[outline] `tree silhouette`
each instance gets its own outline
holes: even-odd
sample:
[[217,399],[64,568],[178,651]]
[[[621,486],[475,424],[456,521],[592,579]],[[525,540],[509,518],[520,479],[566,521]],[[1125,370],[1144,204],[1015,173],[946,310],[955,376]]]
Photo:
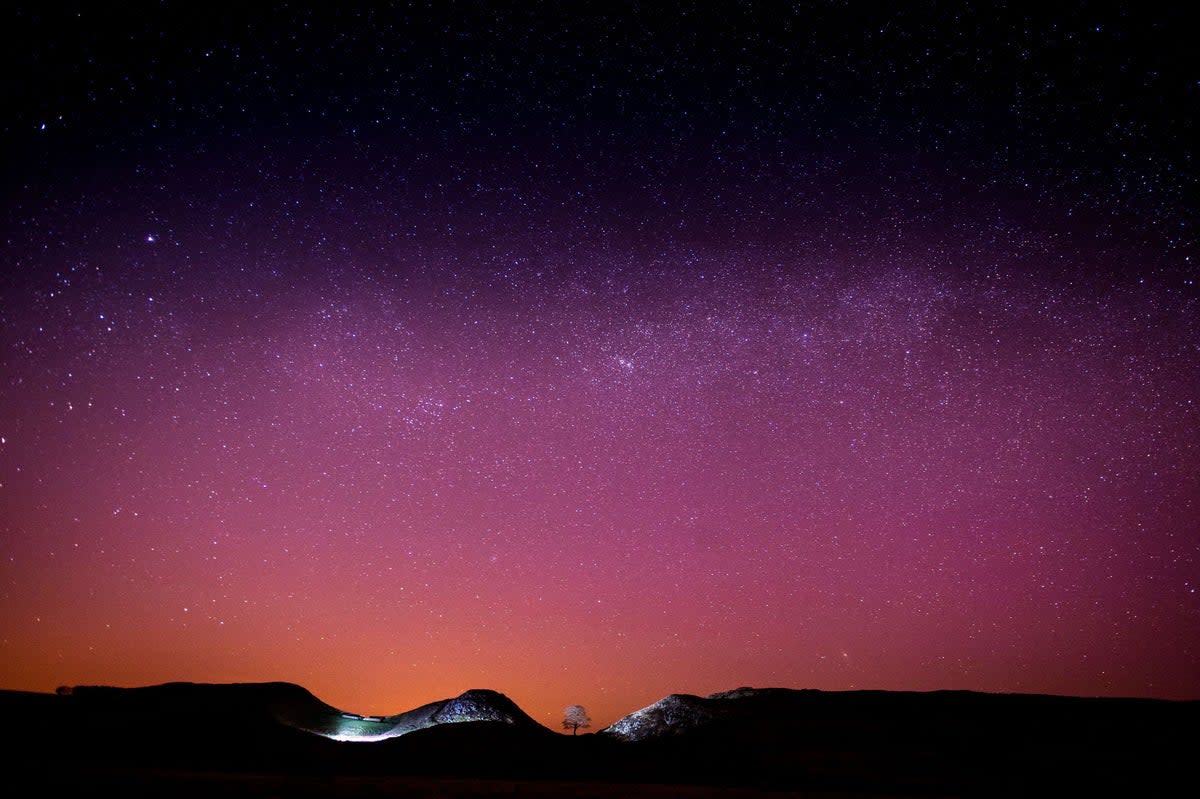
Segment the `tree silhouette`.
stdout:
[[564,729],[572,729],[572,735],[576,735],[578,729],[590,727],[590,719],[587,714],[585,708],[581,705],[573,705],[566,708],[565,715],[562,725]]

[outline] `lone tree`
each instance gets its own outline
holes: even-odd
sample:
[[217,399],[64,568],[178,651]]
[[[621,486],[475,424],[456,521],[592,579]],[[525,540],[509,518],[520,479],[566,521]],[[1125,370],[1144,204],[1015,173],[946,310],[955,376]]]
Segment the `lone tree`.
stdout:
[[562,723],[563,729],[572,729],[572,735],[576,735],[578,729],[590,727],[590,720],[584,707],[580,705],[573,705],[566,708],[564,719]]

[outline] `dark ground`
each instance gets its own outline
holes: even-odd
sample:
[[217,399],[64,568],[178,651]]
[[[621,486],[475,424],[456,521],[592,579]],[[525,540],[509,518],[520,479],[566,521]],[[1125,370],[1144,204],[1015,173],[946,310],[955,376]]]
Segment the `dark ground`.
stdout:
[[194,797],[348,796],[463,797],[522,796],[634,797],[897,796],[1161,795],[1195,783],[1193,766],[1200,743],[1200,703],[1129,699],[1097,699],[960,692],[909,693],[766,690],[736,701],[721,700],[719,715],[688,731],[635,742],[618,741],[604,735],[564,736],[534,724],[482,722],[444,724],[379,743],[337,743],[277,722],[279,708],[317,700],[301,688],[279,683],[217,686],[178,684],[140,689],[79,689],[71,696],[0,691],[4,749],[12,778],[49,794]]
[[[847,797],[842,793],[820,793],[717,786],[483,779],[428,778],[395,776],[329,776],[158,771],[90,769],[38,782],[40,787],[68,791],[96,792],[104,795],[172,797],[178,799],[219,796],[223,799],[248,799],[260,797],[290,797],[320,799],[403,797],[418,797],[424,799],[491,799],[502,797],[605,799],[624,797],[635,799],[782,799],[794,797]],[[853,794],[862,799],[890,796],[886,794]]]

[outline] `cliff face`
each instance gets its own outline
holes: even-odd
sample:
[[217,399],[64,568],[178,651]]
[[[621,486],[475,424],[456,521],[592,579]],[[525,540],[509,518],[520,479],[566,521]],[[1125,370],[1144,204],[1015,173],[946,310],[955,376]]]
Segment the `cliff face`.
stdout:
[[511,725],[538,725],[509,698],[498,692],[484,689],[471,689],[456,697],[442,700],[394,715],[365,717],[328,708],[328,712],[314,713],[291,713],[289,708],[281,707],[276,709],[276,716],[284,724],[334,740],[363,742],[382,741],[439,725],[469,722],[496,722]]
[[485,721],[502,722],[511,724],[533,722],[513,701],[499,692],[483,689],[472,689],[455,698],[443,701],[431,719],[436,723],[448,723],[472,721]]
[[629,714],[603,730],[601,734],[625,741],[643,740],[682,733],[700,727],[714,718],[714,709],[710,706],[713,700],[685,694],[672,694],[647,707]]
[[624,741],[640,741],[680,735],[714,724],[745,719],[749,715],[761,714],[769,724],[772,714],[771,703],[775,700],[786,703],[801,692],[784,689],[758,689],[743,687],[703,697],[685,694],[672,694],[647,707],[630,714],[599,732],[605,736]]

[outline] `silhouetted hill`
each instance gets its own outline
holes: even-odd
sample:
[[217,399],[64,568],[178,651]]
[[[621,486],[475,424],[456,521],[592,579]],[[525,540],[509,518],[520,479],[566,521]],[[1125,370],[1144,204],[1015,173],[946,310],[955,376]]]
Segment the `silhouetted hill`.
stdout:
[[[0,691],[0,704],[21,720],[19,732],[10,728],[13,749],[35,752],[52,749],[56,756],[79,760],[162,764],[174,767],[269,767],[318,769],[339,767],[344,760],[367,767],[384,758],[380,748],[359,749],[340,742],[377,743],[434,727],[469,723],[495,725],[528,734],[531,730],[553,736],[502,693],[478,689],[394,715],[373,717],[346,712],[325,704],[301,686],[288,683],[200,684],[178,682],[146,687],[76,686],[64,695]],[[394,768],[395,757],[386,760]]]
[[288,768],[307,761],[327,741],[280,723],[280,713],[337,713],[299,685],[281,683],[213,684],[172,683],[141,688],[118,688],[103,686],[76,686],[68,696],[5,693],[0,697],[9,718],[20,718],[19,726],[6,730],[6,748],[35,755],[49,754],[60,760],[162,765],[172,767],[255,768],[263,765]]
[[801,785],[816,789],[930,792],[1003,789],[1020,793],[1051,785],[1073,792],[1082,786],[1107,787],[1124,784],[1132,788],[1171,772],[1181,775],[1199,740],[1200,703],[1137,699],[1089,698],[945,691],[926,693],[866,691],[842,692],[744,688],[707,696],[671,695],[614,723],[597,734],[625,743],[657,763],[661,770],[690,774],[699,781]]
[[480,689],[391,716],[361,717],[332,708],[301,687],[285,683],[214,685],[176,683],[143,688],[78,687],[69,696],[0,691],[4,751],[15,766],[71,788],[99,781],[118,788],[125,776],[187,773],[349,775],[384,780],[402,776],[719,785],[898,795],[1081,793],[1118,790],[1139,794],[1191,777],[1190,763],[1199,742],[1200,703],[953,692],[828,692],[781,689],[739,689],[709,696],[671,695],[593,735],[566,736],[541,727],[504,695]]

